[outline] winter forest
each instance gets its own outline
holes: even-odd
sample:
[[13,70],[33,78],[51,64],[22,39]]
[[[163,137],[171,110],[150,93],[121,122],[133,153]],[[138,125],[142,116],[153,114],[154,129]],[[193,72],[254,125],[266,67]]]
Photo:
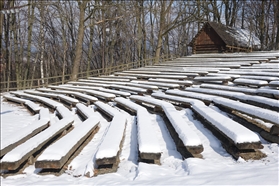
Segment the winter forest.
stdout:
[[51,83],[56,81],[60,83],[69,80],[75,80],[80,77],[88,75],[89,70],[100,69],[103,73],[107,67],[111,68],[137,61],[149,59],[154,63],[158,63],[162,57],[189,55],[191,51],[188,44],[205,22],[210,21],[218,22],[228,26],[246,29],[253,33],[261,40],[261,50],[279,50],[279,1],[275,0],[197,0],[193,1],[157,0],[139,0],[135,1],[113,0],[69,0],[27,0],[0,0],[0,7],[0,32],[1,91],[10,90],[15,87],[21,87],[28,88],[35,84],[40,85]]

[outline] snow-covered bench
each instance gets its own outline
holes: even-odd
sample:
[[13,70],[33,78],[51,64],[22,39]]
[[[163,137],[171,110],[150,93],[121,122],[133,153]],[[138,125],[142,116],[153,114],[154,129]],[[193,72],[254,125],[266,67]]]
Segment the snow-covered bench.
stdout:
[[278,135],[279,133],[279,125],[278,112],[273,111],[265,109],[251,105],[228,99],[224,98],[215,98],[217,99],[213,99],[213,103],[217,105],[218,106],[228,109],[232,111],[236,111],[262,120],[268,122],[272,123],[273,126],[271,127],[270,132],[271,134],[275,134]]
[[202,103],[196,102],[191,106],[194,112],[200,120],[201,119],[203,124],[221,141],[223,146],[233,157],[237,159],[241,157],[244,159],[260,159],[266,156],[260,151],[257,149],[262,149],[263,147],[258,136],[253,132],[246,128],[240,124],[227,117],[207,106]]
[[[126,125],[127,120],[125,115],[121,113],[117,110],[108,105],[101,102],[96,102],[95,104],[98,108],[102,110],[111,117],[112,117],[112,120],[104,138],[98,149],[98,150],[95,155],[96,159],[96,164],[98,165],[97,170],[93,171],[96,172],[94,173],[101,174],[109,172],[114,172],[117,170],[119,162],[120,162],[119,157],[124,140]],[[106,168],[111,168],[109,169]]]
[[66,105],[66,106],[70,108],[74,107],[78,102],[79,104],[79,100],[76,99],[65,95],[59,95],[57,96],[60,102]]
[[45,97],[50,98],[59,99],[57,98],[58,94],[48,93],[42,92],[31,90],[25,90],[24,93],[30,94],[38,96],[42,96]]
[[143,107],[127,99],[121,98],[116,98],[115,101],[117,104],[137,114],[137,126],[138,136],[137,136],[139,148],[139,153],[140,161],[146,162],[150,162],[158,164],[160,164],[161,151],[159,142],[157,138],[154,134],[154,130],[152,126],[150,115],[147,110]]
[[273,87],[277,87],[278,89],[279,85],[279,81],[277,80],[278,81],[274,81],[276,80],[269,82],[268,86]]
[[106,76],[102,76],[100,77],[88,77],[89,80],[99,80],[106,81],[110,81],[114,82],[112,81],[121,82],[129,82],[131,78],[132,79],[137,79],[133,77],[129,77],[125,78],[124,77],[120,78],[117,76],[108,76],[104,77]]
[[176,83],[169,83],[157,82],[141,81],[136,80],[132,80],[132,83],[144,84],[148,85],[152,85],[157,86],[163,89],[167,89],[178,88],[180,87],[180,85]]
[[8,95],[5,95],[4,98],[5,100],[10,101],[26,106],[31,112],[35,114],[39,112],[41,108],[40,106],[32,101],[16,97]]
[[191,92],[178,90],[168,90],[164,93],[169,94],[171,94],[172,95],[186,97],[196,99],[203,101],[206,105],[209,105],[216,96],[211,95],[207,95],[195,92]]
[[79,86],[57,86],[55,87],[51,86],[51,88],[58,89],[74,91],[76,91],[92,95],[105,100],[108,101],[115,98],[115,95],[113,94],[100,91],[98,91],[98,88],[94,88],[94,87],[91,89],[83,88],[79,88]]
[[97,98],[89,95],[78,92],[65,90],[58,90],[60,89],[55,90],[43,88],[39,88],[37,89],[38,91],[47,92],[61,94],[69,95],[86,102],[88,105],[93,103],[98,100]]
[[189,127],[189,121],[182,118],[182,117],[178,112],[173,105],[167,102],[156,99],[150,97],[138,96],[131,96],[130,99],[135,101],[138,102],[146,103],[152,105],[160,106],[164,113],[170,124],[166,123],[168,128],[171,132],[170,132],[176,144],[179,151],[185,158],[190,157],[200,157],[200,153],[203,151],[203,147],[200,139],[196,133]]
[[217,76],[213,77],[196,77],[192,80],[200,83],[201,82],[210,82],[221,81],[223,85],[224,84],[227,84],[229,80],[230,81],[232,78],[229,76]]
[[236,79],[232,82],[235,84],[239,85],[254,86],[259,87],[268,85],[268,82],[266,81],[261,80],[249,79],[240,78]]
[[152,82],[167,83],[171,83],[178,84],[182,87],[187,86],[189,86],[193,84],[193,82],[188,80],[182,80],[184,81],[179,80],[163,79],[157,78],[159,79],[155,78],[149,78],[148,81]]
[[66,135],[54,143],[52,144],[45,150],[43,152],[38,158],[35,163],[35,167],[37,168],[48,169],[62,169],[69,160],[69,159],[77,154],[77,151],[83,148],[86,142],[85,142],[88,138],[96,133],[98,129],[98,125],[100,120],[98,117],[93,115],[87,119],[83,122],[75,126],[73,130],[72,130]]
[[279,99],[279,91],[275,89],[259,88],[259,90],[258,88],[256,92],[257,94],[258,95],[265,96],[267,97]]
[[220,90],[205,88],[187,88],[186,91],[203,93],[205,96],[209,94],[210,95],[214,95],[232,99],[234,100],[238,100],[242,102],[257,106],[268,109],[272,110],[279,111],[279,104],[278,100],[268,98],[260,96],[252,95],[247,95],[243,93],[237,92],[233,92],[224,90]]
[[147,93],[147,89],[140,88],[136,87],[129,86],[115,85],[110,85],[109,87],[113,89],[121,90],[125,90],[130,92],[131,94],[131,92],[134,93],[136,92],[138,94],[142,94]]
[[21,144],[33,136],[37,134],[49,126],[50,117],[49,116],[49,110],[46,108],[41,108],[39,112],[39,120],[36,120],[29,125],[17,131],[6,137],[1,146],[0,157],[1,157],[13,149],[17,146]]
[[85,104],[78,103],[77,105],[76,103],[77,114],[79,114],[83,119],[84,120],[88,119],[91,115],[94,115],[94,111],[93,108],[91,108],[87,106],[83,105]]
[[100,83],[86,82],[79,82],[81,81],[77,82],[75,81],[71,81],[69,82],[67,83],[69,84],[76,85],[85,86],[89,86],[102,87],[106,87],[109,85]]
[[69,116],[55,123],[38,134],[29,139],[20,145],[19,145],[9,152],[1,159],[1,164],[0,162],[1,169],[6,170],[15,170],[22,164],[28,160],[29,163],[33,164],[33,154],[38,151],[43,149],[41,148],[48,143],[50,141],[62,134],[63,130],[64,131],[71,126],[74,121],[74,117],[73,116]]

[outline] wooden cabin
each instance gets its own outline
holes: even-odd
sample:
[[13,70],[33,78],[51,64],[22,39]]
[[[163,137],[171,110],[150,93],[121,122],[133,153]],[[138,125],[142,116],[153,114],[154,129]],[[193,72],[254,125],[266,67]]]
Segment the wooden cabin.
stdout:
[[189,44],[190,47],[192,47],[192,54],[211,53],[236,52],[249,52],[253,50],[258,50],[260,47],[260,40],[247,30],[242,29],[233,27],[229,27],[224,25],[220,23],[212,22],[206,22]]

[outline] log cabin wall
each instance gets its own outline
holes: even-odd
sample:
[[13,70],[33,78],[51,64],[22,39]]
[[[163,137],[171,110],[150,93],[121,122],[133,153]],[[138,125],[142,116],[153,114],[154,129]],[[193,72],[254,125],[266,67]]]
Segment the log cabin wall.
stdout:
[[200,33],[194,42],[193,53],[199,54],[204,53],[217,53],[224,52],[226,47],[226,45],[222,39],[221,40],[220,36],[214,31],[215,30],[208,25],[204,27],[204,28]]

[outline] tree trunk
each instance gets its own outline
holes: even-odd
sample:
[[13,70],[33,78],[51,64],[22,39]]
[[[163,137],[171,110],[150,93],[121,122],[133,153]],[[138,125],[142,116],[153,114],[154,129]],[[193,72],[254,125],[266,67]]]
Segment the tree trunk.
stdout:
[[78,1],[79,11],[80,11],[79,22],[78,31],[77,42],[75,51],[75,55],[73,65],[71,77],[72,82],[73,81],[77,80],[78,76],[79,68],[82,56],[83,46],[84,31],[85,27],[84,27],[85,9],[88,1]]

